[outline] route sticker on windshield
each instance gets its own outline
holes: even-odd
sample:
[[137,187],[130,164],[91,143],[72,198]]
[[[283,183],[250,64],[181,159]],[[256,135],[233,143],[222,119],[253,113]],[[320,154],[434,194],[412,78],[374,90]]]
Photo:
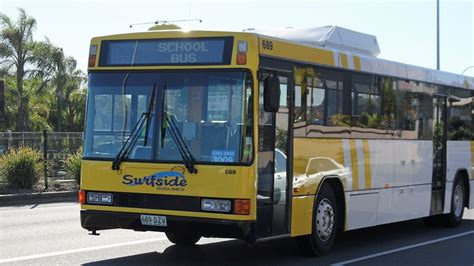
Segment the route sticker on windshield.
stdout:
[[214,162],[234,162],[236,153],[234,150],[212,150],[211,155],[211,161]]

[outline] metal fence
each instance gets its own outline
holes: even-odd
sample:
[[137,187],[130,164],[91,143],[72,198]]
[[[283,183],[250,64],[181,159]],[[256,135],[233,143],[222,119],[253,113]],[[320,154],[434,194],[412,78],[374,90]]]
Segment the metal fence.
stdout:
[[[46,186],[56,180],[64,180],[69,178],[65,175],[64,162],[70,154],[74,153],[82,146],[83,138],[83,132],[0,132],[0,155],[6,153],[9,149],[23,147],[30,147],[42,152],[43,154],[43,158],[47,163],[47,172],[45,180],[45,186]],[[5,182],[4,180],[0,180],[0,183]]]

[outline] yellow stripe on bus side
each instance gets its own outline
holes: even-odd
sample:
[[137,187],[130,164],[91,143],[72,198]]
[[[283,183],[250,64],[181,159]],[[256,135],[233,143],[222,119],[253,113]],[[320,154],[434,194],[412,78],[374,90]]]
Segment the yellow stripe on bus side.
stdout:
[[471,179],[473,179],[474,181],[474,142],[471,141]]
[[337,162],[343,165],[344,165],[344,143],[343,139],[339,139],[341,140],[339,144],[339,147],[338,152],[336,158]]
[[354,66],[355,70],[359,70],[360,72],[361,68],[361,60],[359,56],[354,56],[353,58],[354,62]]
[[352,168],[352,189],[354,190],[358,190],[359,188],[359,176],[358,165],[357,150],[356,143],[354,139],[350,139],[349,143],[350,145],[351,162]]
[[340,54],[342,67],[347,68],[348,68],[348,59],[346,54],[342,53]]
[[372,188],[371,170],[370,151],[368,140],[363,140],[362,143],[363,149],[364,163],[365,185],[365,189],[369,189]]

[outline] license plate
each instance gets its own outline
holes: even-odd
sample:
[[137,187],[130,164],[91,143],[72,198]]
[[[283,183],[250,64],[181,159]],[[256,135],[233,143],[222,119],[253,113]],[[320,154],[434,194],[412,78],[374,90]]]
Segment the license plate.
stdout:
[[141,224],[143,225],[156,226],[167,226],[167,221],[166,216],[147,215],[142,215],[140,216],[141,220]]

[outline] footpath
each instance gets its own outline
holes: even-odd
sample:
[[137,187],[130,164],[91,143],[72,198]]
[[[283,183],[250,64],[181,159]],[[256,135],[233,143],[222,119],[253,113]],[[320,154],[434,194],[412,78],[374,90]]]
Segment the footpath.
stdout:
[[0,195],[0,207],[9,206],[27,205],[48,203],[65,202],[78,202],[78,191],[67,191],[65,192],[48,192],[34,193],[14,194],[10,194]]

